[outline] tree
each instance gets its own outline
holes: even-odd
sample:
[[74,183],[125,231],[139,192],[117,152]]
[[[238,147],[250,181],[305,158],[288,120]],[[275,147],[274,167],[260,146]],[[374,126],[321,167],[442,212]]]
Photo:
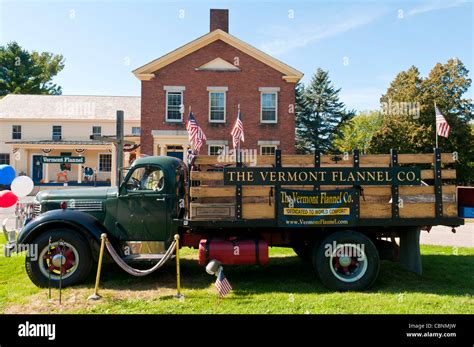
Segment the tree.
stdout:
[[296,93],[296,109],[297,149],[300,153],[310,153],[318,149],[324,152],[330,152],[334,150],[333,144],[333,140],[340,135],[342,125],[354,116],[355,110],[347,111],[343,102],[339,101],[339,95],[340,89],[335,89],[328,76],[328,72],[318,68],[307,87],[298,86]]
[[62,55],[57,55],[47,52],[40,53],[35,51],[29,52],[21,47],[17,42],[11,42],[4,46],[0,46],[0,97],[10,93],[17,94],[49,94],[58,95],[62,93],[61,87],[53,83],[52,80],[64,67],[64,59]]
[[393,108],[388,108],[381,128],[373,137],[369,150],[375,153],[385,153],[390,148],[396,148],[401,151],[414,153],[425,152],[431,152],[435,146],[436,127],[434,106],[435,102],[447,120],[451,128],[451,132],[448,139],[439,137],[439,147],[445,152],[457,152],[459,160],[456,166],[458,183],[466,183],[474,181],[474,138],[469,123],[473,118],[474,106],[471,99],[463,97],[473,83],[468,76],[469,72],[461,61],[457,59],[451,59],[445,64],[436,64],[425,79],[421,77],[415,66],[406,71],[399,73],[389,87],[386,94],[382,96],[381,101],[386,104],[398,105],[403,102],[415,105],[418,110],[417,116],[391,112]]
[[335,138],[333,144],[335,149],[342,152],[349,152],[358,149],[363,153],[367,153],[373,136],[381,127],[383,120],[382,114],[378,111],[367,111],[360,113],[341,127],[341,134],[339,137]]
[[373,153],[382,153],[386,154],[390,152],[390,149],[394,148],[398,150],[402,153],[422,153],[427,152],[424,144],[430,142],[431,127],[427,127],[416,122],[410,116],[402,115],[384,116],[380,126],[374,134],[370,141],[368,148],[368,152]]

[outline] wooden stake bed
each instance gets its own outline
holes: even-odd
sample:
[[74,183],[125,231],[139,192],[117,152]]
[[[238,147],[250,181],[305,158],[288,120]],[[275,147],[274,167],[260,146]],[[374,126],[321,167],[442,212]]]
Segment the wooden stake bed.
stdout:
[[[257,156],[256,167],[261,168],[367,168],[420,167],[421,182],[413,185],[364,185],[356,187],[360,192],[357,218],[362,222],[367,219],[404,219],[449,218],[458,216],[455,180],[457,172],[452,168],[455,161],[453,154],[436,151],[432,154],[398,154],[393,150],[391,154],[377,155],[359,155],[357,151],[348,156],[318,155],[281,155],[279,150],[275,156]],[[272,185],[224,185],[224,169],[239,166],[234,162],[219,162],[219,156],[198,156],[194,163],[199,171],[191,171],[189,191],[190,202],[188,219],[197,221],[232,220],[267,220],[276,219],[278,211],[276,198],[278,189],[291,189],[307,191],[321,190],[328,191],[352,189],[352,185],[307,185],[289,186],[283,185],[279,187]],[[245,168],[249,166],[245,162],[240,165]]]

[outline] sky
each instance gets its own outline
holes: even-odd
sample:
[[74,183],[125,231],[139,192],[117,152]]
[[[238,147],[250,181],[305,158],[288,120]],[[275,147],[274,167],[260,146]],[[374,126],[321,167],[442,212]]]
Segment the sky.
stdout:
[[[0,0],[0,46],[14,40],[27,50],[48,51],[65,56],[65,68],[53,81],[62,86],[64,95],[140,95],[140,81],[135,78],[131,71],[209,32],[209,8],[228,8],[230,15],[229,33],[277,58],[304,73],[303,83],[307,84],[318,67],[327,70],[335,87],[341,89],[340,96],[348,108],[360,111],[380,108],[379,98],[384,93],[396,74],[415,65],[425,77],[435,64],[456,57],[466,65],[472,79],[473,59],[473,3],[467,0],[427,1],[247,1],[146,1],[142,0],[104,1],[22,1]],[[468,96],[473,98],[472,87]]]

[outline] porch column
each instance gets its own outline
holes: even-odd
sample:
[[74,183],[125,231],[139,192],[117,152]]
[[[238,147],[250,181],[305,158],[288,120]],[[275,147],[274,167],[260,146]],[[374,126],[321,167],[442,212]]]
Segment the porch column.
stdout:
[[[78,167],[78,176],[77,180],[78,184],[81,184],[82,182],[82,164],[79,164]],[[79,157],[82,157],[82,155],[79,155]]]
[[125,167],[129,167],[130,157],[130,152],[124,152],[124,161],[123,165],[124,169]]
[[182,145],[183,147],[183,160],[186,164],[188,161],[188,151],[190,147],[187,143]]
[[[43,169],[44,167],[43,173],[43,177],[44,183],[49,183],[49,164],[43,164]],[[49,156],[49,153],[43,153],[44,156]]]
[[166,156],[167,152],[166,154],[167,150],[167,146],[163,144],[162,146],[160,143],[160,155],[165,156]]
[[111,176],[110,178],[111,182],[111,186],[116,186],[117,184],[117,159],[115,145],[113,144],[111,144],[111,151],[112,149],[111,156],[111,170],[110,174]]
[[17,173],[19,171],[17,167],[17,166],[18,160],[19,162],[18,156],[20,156],[20,149],[16,149],[16,152],[14,152],[15,148],[11,147],[10,150],[10,164],[14,169]]

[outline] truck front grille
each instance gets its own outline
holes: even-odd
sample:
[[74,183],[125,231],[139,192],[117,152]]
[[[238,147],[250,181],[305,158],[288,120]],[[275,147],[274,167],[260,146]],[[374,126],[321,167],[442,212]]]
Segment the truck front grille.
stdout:
[[34,201],[33,204],[33,217],[35,217],[41,214],[41,205],[38,201]]
[[102,211],[103,207],[102,201],[84,200],[69,200],[67,204],[67,208],[72,210],[81,211],[87,212]]

